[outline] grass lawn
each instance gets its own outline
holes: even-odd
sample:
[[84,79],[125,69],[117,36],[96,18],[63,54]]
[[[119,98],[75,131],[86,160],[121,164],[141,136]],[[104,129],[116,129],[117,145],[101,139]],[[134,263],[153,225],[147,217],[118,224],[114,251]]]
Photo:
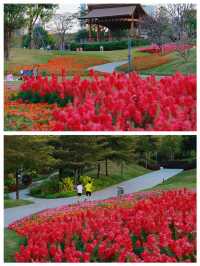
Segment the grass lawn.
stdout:
[[[14,67],[25,66],[23,65],[45,64],[57,56],[65,56],[65,57],[77,60],[74,65],[73,70],[69,70],[69,74],[73,74],[76,73],[76,65],[78,62],[77,68],[77,72],[79,72],[82,64],[84,69],[85,62],[86,63],[90,62],[89,66],[96,65],[92,63],[94,59],[101,60],[107,62],[126,60],[128,55],[128,49],[121,50],[107,51],[102,52],[98,51],[70,52],[66,51],[49,51],[34,49],[30,50],[21,48],[13,48],[11,51],[10,61],[5,62],[5,73],[8,73],[11,69],[13,74],[18,74],[18,69],[16,72]],[[167,56],[163,56],[157,61],[161,62],[161,65],[155,63],[151,58],[152,54],[137,51],[138,47],[137,47],[132,50],[133,57],[136,61],[132,64],[136,63],[139,67],[138,70],[140,74],[149,75],[153,74],[158,75],[173,75],[177,70],[185,74],[196,73],[196,48],[191,49],[191,53],[189,58],[187,62],[186,62],[175,52]],[[148,69],[144,69],[144,66],[141,67],[140,61],[142,61],[141,57],[145,57],[151,60],[146,59],[144,63],[148,65],[149,63]],[[125,65],[118,68],[118,70],[127,72],[128,66],[129,65]],[[87,75],[89,72],[83,69],[83,74]],[[165,57],[167,58],[161,61]]]
[[184,171],[173,177],[169,179],[163,183],[154,187],[153,189],[147,189],[150,190],[163,190],[176,189],[182,188],[195,189],[196,187],[196,169],[191,169],[193,170],[188,170]]
[[[10,70],[14,74],[19,74],[19,71],[14,69],[20,66],[28,65],[32,66],[35,64],[46,64],[50,60],[51,60],[57,56],[65,56],[69,58],[73,58],[78,61],[77,64],[78,70],[80,70],[80,66],[78,66],[81,62],[84,66],[84,63],[90,61],[90,66],[95,65],[92,62],[95,58],[107,62],[126,60],[128,55],[128,49],[121,50],[107,51],[102,52],[98,51],[71,52],[65,51],[49,51],[34,49],[13,48],[11,49],[10,60],[4,63],[4,72],[8,74]],[[147,56],[147,53],[139,52],[138,53],[137,48],[133,48],[133,56]],[[75,64],[74,71],[77,69]],[[84,74],[88,74],[87,70]]]
[[19,200],[21,199],[17,200],[9,199],[4,199],[4,208],[10,208],[20,206],[31,204],[33,203],[32,201],[28,200]]
[[[177,71],[186,74],[196,73],[196,48],[192,48],[190,51],[190,55],[187,62],[176,52],[167,55],[163,55],[163,56],[146,53],[146,57],[144,57],[144,54],[141,58],[139,55],[134,57],[133,60],[133,68],[139,73],[143,75],[152,75],[163,76],[172,75],[176,73]],[[128,70],[128,64],[125,64],[125,65],[118,67],[117,70],[127,72]]]
[[16,260],[14,259],[16,251],[20,249],[19,248],[21,244],[25,244],[26,239],[20,236],[16,233],[15,232],[8,229],[5,229],[4,232],[4,262],[13,262]]
[[173,58],[173,60],[167,63],[154,68],[140,71],[140,74],[151,75],[149,74],[160,75],[173,75],[176,71],[184,73],[182,74],[187,74],[196,73],[196,48],[192,48],[190,52],[190,55],[187,62],[184,61],[176,52],[172,54]]
[[101,176],[99,179],[96,179],[96,169],[93,170],[88,172],[87,175],[93,177],[91,178],[95,178],[95,190],[100,190],[107,187],[111,186],[124,181],[137,177],[146,173],[150,172],[151,171],[136,164],[134,164],[124,165],[123,176],[121,174],[121,167],[115,163],[109,162],[108,164],[108,168],[109,176],[106,176],[105,171],[105,163],[102,163],[101,166],[102,175]]
[[[150,171],[142,167],[135,164],[128,165],[124,165],[123,176],[121,174],[121,167],[118,165],[114,163],[110,162],[108,162],[108,170],[109,176],[106,176],[105,171],[105,165],[104,161],[101,165],[101,175],[99,179],[96,178],[97,172],[96,168],[83,174],[95,179],[94,185],[94,189],[95,191],[100,190],[105,188],[130,179],[144,174],[150,172]],[[55,198],[68,197],[75,196],[77,192],[65,192],[51,193],[45,192],[41,193],[41,190],[38,188],[44,187],[46,188],[49,184],[50,181],[47,181],[47,183],[42,185],[42,184],[32,189],[32,191],[31,195],[36,197],[49,198]]]

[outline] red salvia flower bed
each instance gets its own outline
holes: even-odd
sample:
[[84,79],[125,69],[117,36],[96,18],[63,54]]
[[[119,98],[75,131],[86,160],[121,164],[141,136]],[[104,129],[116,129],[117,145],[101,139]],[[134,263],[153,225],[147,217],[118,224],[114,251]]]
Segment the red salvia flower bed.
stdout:
[[163,78],[159,81],[153,76],[144,79],[135,73],[128,74],[120,73],[107,74],[101,77],[90,70],[91,79],[82,79],[77,74],[71,79],[66,79],[63,71],[61,81],[53,74],[51,79],[40,77],[36,79],[33,77],[27,77],[22,85],[18,96],[19,100],[14,102],[21,105],[23,100],[26,104],[37,102],[44,103],[54,103],[51,114],[48,122],[48,126],[51,130],[60,131],[66,130],[95,131],[111,131],[120,130],[124,131],[149,130],[164,131],[168,130],[173,131],[191,131],[196,130],[196,75],[191,75],[185,76],[179,73],[173,76]]
[[146,47],[139,48],[138,51],[142,52],[155,53],[161,53],[161,51],[165,54],[167,54],[178,50],[180,51],[184,51],[192,48],[193,46],[194,45],[184,44],[168,43],[167,44],[163,44],[160,48],[158,45],[154,44],[151,45]]
[[108,200],[94,202],[90,202],[43,211],[33,217],[26,218],[9,226],[9,228],[26,237],[27,241],[27,245],[21,245],[20,250],[16,254],[16,262],[113,262],[192,262],[196,261],[196,193],[183,189],[157,193],[149,193],[145,196],[138,197],[139,194],[128,195],[121,198],[115,198]]

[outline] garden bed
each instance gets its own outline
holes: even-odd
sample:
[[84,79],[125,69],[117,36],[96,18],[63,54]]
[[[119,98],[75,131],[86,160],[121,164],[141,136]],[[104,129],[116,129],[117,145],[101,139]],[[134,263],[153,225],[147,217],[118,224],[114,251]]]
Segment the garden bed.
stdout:
[[[191,75],[185,76],[180,73],[170,77],[166,77],[159,80],[152,76],[144,79],[133,72],[128,75],[121,73],[106,74],[101,78],[91,70],[90,73],[91,79],[82,79],[76,75],[71,79],[67,79],[64,75],[61,82],[54,74],[51,79],[40,77],[36,79],[34,77],[26,78],[19,91],[13,96],[11,92],[7,95],[5,104],[6,124],[11,128],[16,126],[16,120],[12,116],[29,121],[19,121],[18,128],[30,130],[79,131],[102,131],[106,130],[111,131],[120,130],[125,131],[152,130],[159,131],[174,130],[179,131],[186,130],[191,131],[196,130],[196,75]],[[14,101],[13,98],[19,99]]]
[[26,244],[20,246],[20,250],[16,251],[15,260],[19,262],[124,262],[196,262],[196,193],[185,189],[183,190],[175,190],[164,192],[143,192],[127,195],[120,198],[114,198],[106,200],[93,202],[89,202],[47,210],[16,222],[9,226],[9,229],[13,230],[27,239]]

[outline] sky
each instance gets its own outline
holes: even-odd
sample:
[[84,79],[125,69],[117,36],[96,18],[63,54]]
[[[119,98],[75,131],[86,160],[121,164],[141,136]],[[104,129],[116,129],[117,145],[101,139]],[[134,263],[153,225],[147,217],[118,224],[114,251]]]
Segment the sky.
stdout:
[[[59,7],[56,12],[57,14],[70,13],[74,13],[78,12],[80,6],[80,2],[79,1],[75,1],[75,3],[71,4],[73,3],[67,4],[59,4]],[[79,30],[80,29],[79,22],[77,21],[69,32],[75,32]],[[47,27],[52,29],[52,30],[54,29],[53,22],[54,21],[50,21],[47,25]]]
[[78,11],[80,4],[79,2],[75,2],[74,4],[60,4],[59,6],[59,10],[58,8],[57,13],[65,13],[67,12],[74,13]]

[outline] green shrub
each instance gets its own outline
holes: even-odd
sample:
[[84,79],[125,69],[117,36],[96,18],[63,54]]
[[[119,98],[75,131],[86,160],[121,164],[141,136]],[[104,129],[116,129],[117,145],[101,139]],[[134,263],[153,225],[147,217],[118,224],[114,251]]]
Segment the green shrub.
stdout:
[[72,102],[73,102],[73,96],[68,96],[63,99],[59,97],[60,96],[56,93],[49,93],[44,96],[39,96],[41,95],[37,92],[33,92],[31,90],[27,91],[22,91],[20,92],[16,95],[11,97],[11,100],[14,101],[21,99],[25,102],[36,103],[44,102],[50,104],[58,103],[58,106],[63,107],[68,104]]
[[93,181],[91,177],[89,176],[80,176],[80,182],[84,185],[86,185],[88,182],[89,181],[93,182],[91,181]]
[[44,196],[45,198],[50,199],[58,198],[69,197],[75,196],[77,194],[73,191],[69,192],[70,191],[65,192],[67,191],[61,191],[63,192],[58,192],[53,194],[49,194]]
[[73,192],[74,190],[74,183],[72,178],[71,177],[67,177],[65,178],[61,181],[59,183],[59,191],[62,192]]
[[[75,51],[78,48],[82,47],[84,51],[98,51],[100,50],[100,46],[103,46],[104,50],[107,51],[115,50],[126,49],[128,46],[128,40],[122,40],[120,41],[112,41],[98,42],[81,44],[77,43],[71,43],[71,50]],[[150,43],[150,41],[145,39],[138,39],[134,40],[131,40],[131,43],[133,47],[138,46],[142,46],[149,45]]]
[[9,193],[8,195],[8,190],[6,193],[6,188],[4,186],[4,198],[5,200],[9,200],[10,198]]
[[33,188],[30,190],[30,194],[34,196],[42,196],[42,197],[49,194],[53,194],[59,192],[59,180],[56,178],[52,178],[52,179],[44,181],[43,183],[38,186]]
[[10,173],[6,176],[4,183],[4,187],[5,186],[4,190],[6,189],[7,192],[14,191],[15,189],[16,183],[16,179],[14,174]]
[[84,186],[89,182],[87,181],[91,181],[93,190],[95,189],[94,183],[94,179],[93,179],[89,176],[80,176],[80,181],[83,185]]

